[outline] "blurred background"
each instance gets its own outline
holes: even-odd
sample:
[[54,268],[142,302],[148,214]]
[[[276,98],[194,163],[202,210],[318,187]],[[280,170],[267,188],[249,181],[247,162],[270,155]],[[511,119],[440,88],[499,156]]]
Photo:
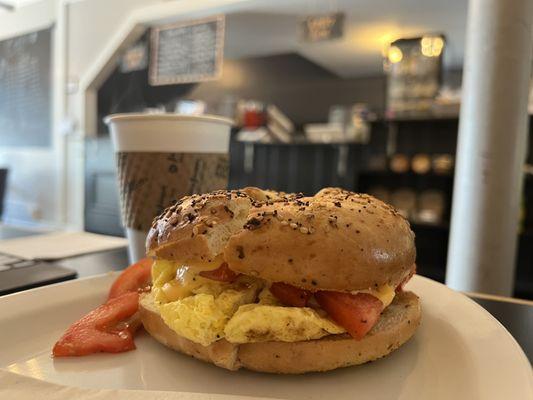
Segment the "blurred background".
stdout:
[[[74,229],[123,237],[113,148],[104,117],[114,113],[152,113],[213,114],[234,118],[230,147],[229,188],[256,186],[290,192],[314,193],[324,186],[339,186],[354,191],[367,192],[395,206],[409,220],[416,235],[419,273],[441,282],[445,279],[464,61],[467,2],[461,0],[439,1],[313,0],[187,1],[135,0],[0,0],[0,148],[2,219],[5,224],[42,229]],[[533,161],[528,147],[528,160],[523,169],[523,189],[519,219],[514,296],[533,299]],[[185,65],[172,64],[184,53],[198,50],[196,59]],[[176,45],[177,28],[193,20],[196,28],[178,32],[183,40]],[[529,90],[529,111],[533,113],[533,91]]]

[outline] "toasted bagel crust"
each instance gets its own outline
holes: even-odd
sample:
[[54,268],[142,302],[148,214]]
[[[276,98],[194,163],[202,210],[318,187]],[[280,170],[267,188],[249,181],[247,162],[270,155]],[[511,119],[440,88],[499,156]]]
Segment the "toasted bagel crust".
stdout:
[[407,221],[390,206],[366,194],[359,194],[335,188],[325,188],[312,197],[285,194],[253,188],[248,188],[238,191],[221,191],[185,197],[169,208],[155,220],[147,238],[147,253],[153,257],[188,263],[207,263],[222,254],[231,269],[241,273],[258,277],[271,282],[280,281],[310,290],[323,289],[343,291],[367,289],[386,284],[396,287],[409,272],[415,260],[414,235]]
[[230,268],[238,272],[258,276],[268,281],[282,281],[309,290],[324,289],[341,291],[373,288],[388,283],[395,288],[409,272],[415,260],[414,236],[407,221],[391,207],[371,196],[335,189],[324,189],[313,197],[304,197],[283,202],[265,203],[251,209],[248,221],[261,220],[252,226],[249,221],[246,228],[232,236],[224,250],[224,257]]
[[217,191],[201,195],[186,196],[164,210],[162,214],[155,218],[146,240],[147,254],[153,257],[187,263],[204,263],[209,262],[221,253],[230,236],[236,232],[242,230],[252,204],[281,196],[278,192],[266,191],[255,188],[246,188],[242,190],[228,191]]
[[161,318],[150,294],[142,297],[140,303],[140,314],[144,326],[151,336],[166,346],[177,351],[230,370],[242,368],[263,372],[286,374],[297,374],[316,371],[325,371],[348,366],[357,365],[383,357],[398,348],[411,338],[419,325],[421,316],[419,298],[411,292],[401,292],[396,297],[392,304],[385,309],[378,322],[362,340],[356,341],[348,335],[330,335],[318,340],[294,342],[263,342],[239,344],[233,344],[222,339],[208,346],[203,346],[182,337],[168,327]]

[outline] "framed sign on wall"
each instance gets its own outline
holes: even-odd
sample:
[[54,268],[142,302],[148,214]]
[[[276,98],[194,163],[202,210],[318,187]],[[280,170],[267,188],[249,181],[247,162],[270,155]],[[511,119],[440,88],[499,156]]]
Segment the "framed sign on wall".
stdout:
[[152,28],[151,39],[151,57],[149,71],[149,79],[152,86],[185,83],[191,83],[217,79],[222,73],[225,19],[223,15],[218,15],[212,17],[157,27]]

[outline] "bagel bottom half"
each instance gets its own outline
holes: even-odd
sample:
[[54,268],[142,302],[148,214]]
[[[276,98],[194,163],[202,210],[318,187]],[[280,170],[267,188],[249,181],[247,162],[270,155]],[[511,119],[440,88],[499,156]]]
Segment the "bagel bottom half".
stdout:
[[203,346],[180,336],[166,325],[160,315],[151,295],[144,295],[140,302],[140,313],[143,325],[149,334],[162,344],[177,351],[230,370],[242,368],[263,372],[289,374],[323,371],[365,363],[386,356],[409,340],[415,332],[420,322],[421,314],[419,298],[413,292],[402,292],[397,294],[393,302],[385,309],[376,325],[362,340],[356,341],[347,334],[329,336],[316,340],[293,342],[262,342],[239,344],[234,344],[222,339],[208,346]]

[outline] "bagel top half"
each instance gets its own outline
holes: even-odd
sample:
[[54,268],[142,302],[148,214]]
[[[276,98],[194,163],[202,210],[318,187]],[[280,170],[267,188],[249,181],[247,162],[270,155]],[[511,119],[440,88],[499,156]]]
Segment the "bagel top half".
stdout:
[[217,191],[202,195],[187,196],[178,201],[155,219],[148,235],[146,245],[148,255],[159,259],[172,260],[188,265],[198,265],[205,269],[215,269],[224,261],[236,272],[261,278],[270,282],[283,282],[309,290],[330,290],[343,291],[362,290],[388,284],[395,288],[410,272],[416,257],[413,233],[407,221],[392,207],[369,195],[356,193],[336,188],[325,188],[312,197],[268,191],[255,188],[246,188],[241,190]]

